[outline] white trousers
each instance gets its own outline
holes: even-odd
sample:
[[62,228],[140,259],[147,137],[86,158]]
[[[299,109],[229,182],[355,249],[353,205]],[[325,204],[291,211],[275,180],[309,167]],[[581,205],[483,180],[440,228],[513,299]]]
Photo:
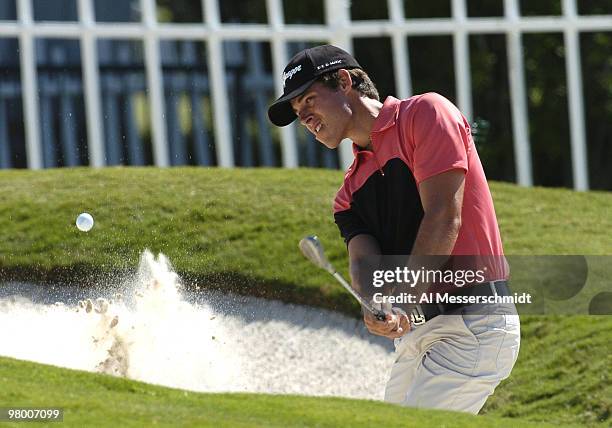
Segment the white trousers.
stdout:
[[438,316],[409,332],[401,338],[395,340],[396,357],[385,392],[385,401],[406,406],[461,411],[477,414],[500,382],[509,376],[518,356],[520,344],[520,324],[515,305],[491,305],[467,306],[451,314]]

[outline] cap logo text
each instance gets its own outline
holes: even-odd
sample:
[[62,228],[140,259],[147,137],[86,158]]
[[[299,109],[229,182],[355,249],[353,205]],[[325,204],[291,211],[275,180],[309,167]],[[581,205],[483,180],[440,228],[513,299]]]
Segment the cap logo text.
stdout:
[[320,70],[335,65],[342,63],[342,60],[340,59],[329,62],[327,62],[323,64],[317,66],[317,70]]
[[302,67],[302,65],[300,64],[295,67],[287,72],[283,73],[283,89],[286,85],[286,80],[290,80],[297,72],[301,71]]

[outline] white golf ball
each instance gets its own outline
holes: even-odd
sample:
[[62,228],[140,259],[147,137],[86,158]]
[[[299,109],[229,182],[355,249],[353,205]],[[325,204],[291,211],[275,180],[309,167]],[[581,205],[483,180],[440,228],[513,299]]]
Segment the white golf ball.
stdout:
[[92,229],[92,228],[94,224],[94,220],[92,216],[88,213],[82,213],[80,214],[79,214],[76,220],[76,225],[79,230],[85,232],[87,232]]

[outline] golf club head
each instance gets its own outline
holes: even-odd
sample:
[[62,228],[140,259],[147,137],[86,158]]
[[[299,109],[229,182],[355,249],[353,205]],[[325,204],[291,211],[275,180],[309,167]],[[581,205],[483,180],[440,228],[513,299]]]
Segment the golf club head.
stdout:
[[324,269],[333,274],[335,270],[326,257],[321,243],[316,235],[310,235],[300,240],[299,247],[305,257],[317,266]]

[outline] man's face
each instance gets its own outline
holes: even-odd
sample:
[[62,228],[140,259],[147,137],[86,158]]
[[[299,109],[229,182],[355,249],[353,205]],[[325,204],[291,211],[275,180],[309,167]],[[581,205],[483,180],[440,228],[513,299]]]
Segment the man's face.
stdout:
[[319,82],[315,82],[301,95],[291,100],[291,105],[297,116],[300,123],[308,129],[315,137],[320,142],[332,149],[336,148],[345,137],[348,126],[351,116],[351,110],[347,98],[342,90],[335,90],[331,89]]

